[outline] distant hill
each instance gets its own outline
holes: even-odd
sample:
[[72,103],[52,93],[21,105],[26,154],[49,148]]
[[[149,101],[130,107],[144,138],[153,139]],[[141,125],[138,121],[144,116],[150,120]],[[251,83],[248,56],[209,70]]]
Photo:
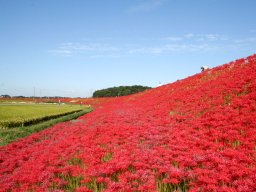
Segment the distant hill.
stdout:
[[104,97],[109,97],[124,96],[140,92],[144,91],[148,89],[151,89],[151,87],[136,85],[132,85],[134,86],[124,86],[114,87],[98,90],[93,93],[93,98]]

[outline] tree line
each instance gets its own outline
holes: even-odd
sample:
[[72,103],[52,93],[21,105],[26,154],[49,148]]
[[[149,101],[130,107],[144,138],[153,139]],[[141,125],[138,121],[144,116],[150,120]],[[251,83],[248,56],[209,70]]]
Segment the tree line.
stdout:
[[93,94],[93,98],[104,97],[110,97],[123,96],[132,94],[144,91],[148,89],[151,89],[151,87],[144,86],[138,85],[134,85],[132,86],[124,86],[114,87],[98,90],[96,90]]

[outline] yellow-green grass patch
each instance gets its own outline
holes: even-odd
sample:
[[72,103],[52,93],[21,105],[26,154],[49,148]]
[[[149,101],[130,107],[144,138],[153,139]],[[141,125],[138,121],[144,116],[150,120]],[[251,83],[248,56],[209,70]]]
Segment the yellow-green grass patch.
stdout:
[[47,120],[76,112],[84,110],[89,107],[85,106],[76,105],[62,104],[37,104],[31,103],[33,104],[0,104],[0,128],[8,128],[13,127],[24,126],[34,124],[42,121]]

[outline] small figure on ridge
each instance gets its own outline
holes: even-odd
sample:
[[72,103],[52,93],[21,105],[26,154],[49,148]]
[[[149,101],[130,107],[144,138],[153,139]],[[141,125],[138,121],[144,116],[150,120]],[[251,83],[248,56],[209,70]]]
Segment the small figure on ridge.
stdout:
[[201,71],[205,71],[206,70],[210,68],[207,66],[202,66],[201,69]]

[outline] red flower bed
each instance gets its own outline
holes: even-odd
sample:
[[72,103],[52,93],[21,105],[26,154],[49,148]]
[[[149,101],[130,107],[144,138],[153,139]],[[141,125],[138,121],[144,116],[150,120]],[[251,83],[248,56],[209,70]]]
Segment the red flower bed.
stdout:
[[256,54],[245,59],[241,59],[170,84],[133,95],[119,98],[107,102],[103,102],[94,111],[79,118],[77,122],[61,123],[0,148],[0,191],[103,191],[107,192],[122,191],[225,191],[256,191],[256,66]]

